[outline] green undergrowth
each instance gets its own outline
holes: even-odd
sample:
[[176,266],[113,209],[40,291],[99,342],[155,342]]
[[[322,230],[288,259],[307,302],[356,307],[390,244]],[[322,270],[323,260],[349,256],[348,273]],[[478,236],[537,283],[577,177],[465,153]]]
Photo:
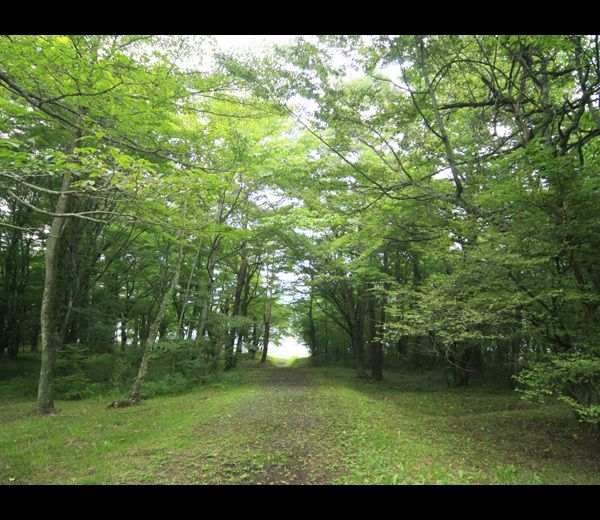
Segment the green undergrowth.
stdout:
[[[116,397],[128,391],[133,383],[137,374],[142,354],[141,349],[136,347],[99,349],[83,345],[65,345],[59,350],[56,369],[55,392],[56,397],[65,400],[76,400],[101,397],[108,399]],[[222,360],[206,345],[201,346],[185,341],[162,341],[151,355],[148,371],[143,389],[143,397],[147,398],[162,395],[173,395],[188,391],[195,387],[218,381],[222,372]],[[40,366],[40,353],[25,353],[14,359],[0,359],[0,396],[15,398],[29,398],[36,397]]]

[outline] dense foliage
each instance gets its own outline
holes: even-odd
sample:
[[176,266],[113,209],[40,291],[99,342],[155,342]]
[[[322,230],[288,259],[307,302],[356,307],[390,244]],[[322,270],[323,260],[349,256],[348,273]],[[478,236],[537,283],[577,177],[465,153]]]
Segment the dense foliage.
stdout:
[[152,393],[153,366],[171,365],[171,374],[160,379],[165,387],[182,388],[218,371],[234,369],[241,353],[266,359],[269,341],[291,330],[299,332],[316,362],[352,363],[359,377],[383,378],[386,365],[444,371],[450,386],[491,379],[518,386],[527,398],[559,398],[584,422],[600,424],[599,336],[600,268],[596,259],[599,235],[600,51],[598,36],[306,36],[263,56],[214,54],[209,38],[118,36],[3,36],[0,40],[0,347],[0,364],[26,351],[42,351],[38,396],[40,412],[52,412],[54,391],[76,398],[112,385],[129,394],[114,406],[131,404]]

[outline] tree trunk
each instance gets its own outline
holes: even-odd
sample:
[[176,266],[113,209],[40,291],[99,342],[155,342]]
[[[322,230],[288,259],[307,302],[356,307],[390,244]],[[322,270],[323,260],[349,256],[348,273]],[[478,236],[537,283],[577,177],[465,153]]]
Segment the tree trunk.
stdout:
[[212,297],[213,281],[214,271],[216,264],[219,243],[221,237],[217,236],[212,242],[207,269],[208,278],[203,299],[200,321],[198,327],[197,338],[204,337],[208,316],[211,304]]
[[[4,237],[4,265],[0,267],[3,277],[0,298],[0,354],[7,348],[9,357],[16,357],[23,342],[23,321],[26,313],[23,298],[23,294],[28,282],[29,272],[29,260],[31,239],[24,238],[22,230],[12,230]],[[25,224],[22,211],[14,205],[8,209],[16,226]]]
[[183,260],[183,237],[180,237],[180,243],[177,261],[173,275],[165,294],[159,296],[157,303],[158,307],[157,314],[150,328],[149,334],[144,346],[144,350],[138,373],[131,390],[127,397],[121,400],[111,403],[110,407],[125,407],[140,403],[141,397],[141,390],[148,367],[150,356],[154,348],[158,334],[166,312],[166,310],[179,279]]
[[367,378],[367,375],[364,360],[364,352],[363,337],[362,325],[360,328],[360,333],[355,332],[353,336],[353,346],[355,355],[356,369],[356,374],[358,378]]
[[315,356],[317,349],[316,329],[314,320],[313,315],[313,288],[312,284],[313,280],[313,275],[312,271],[310,275],[311,283],[309,301],[308,315],[309,337],[309,348],[311,356]]
[[[232,310],[231,317],[235,320],[239,314],[242,297],[242,293],[246,278],[247,264],[247,258],[244,254],[241,259],[241,264],[236,277],[236,284],[233,309]],[[234,350],[234,344],[238,329],[234,324],[230,328],[226,351],[225,354],[225,371],[236,367],[237,361],[237,356]]]
[[[38,411],[42,414],[50,414],[55,412],[53,398],[55,367],[57,351],[60,341],[55,320],[56,316],[56,295],[59,241],[66,218],[57,215],[52,220],[48,237],[46,242],[45,261],[45,275],[40,318],[42,356],[37,401]],[[68,200],[68,191],[71,184],[71,180],[68,174],[63,174],[61,190],[54,213],[58,215],[65,213]]]
[[270,328],[271,302],[267,302],[265,305],[264,318],[263,348],[261,360],[261,365],[266,363],[268,349]]
[[[191,267],[190,274],[184,293],[179,318],[179,323],[177,331],[177,339],[181,340],[185,337],[184,330],[184,320],[186,307],[190,289],[192,282],[193,276],[197,262],[199,254],[201,250],[202,243],[201,241],[197,250]],[[191,339],[191,331],[193,327],[190,324],[190,329],[188,335],[188,339]]]
[[367,378],[364,360],[364,326],[363,303],[360,298],[357,304],[354,297],[352,287],[348,284],[345,288],[346,311],[348,318],[348,322],[355,361],[357,378]]
[[[246,271],[246,278],[244,284],[244,288],[242,300],[241,305],[241,314],[244,318],[248,318],[248,308],[250,300],[250,283],[252,278],[253,272]],[[248,325],[244,323],[244,325],[238,336],[238,343],[237,352],[241,354],[242,350],[242,344],[246,345],[248,352],[251,350],[248,344]]]
[[123,350],[126,347],[127,343],[127,321],[123,320],[121,323],[121,328],[120,326],[121,332],[121,346]]
[[369,344],[370,349],[371,367],[372,378],[376,380],[383,380],[383,369],[382,364],[383,360],[382,345],[380,337],[382,330],[382,320],[384,316],[383,307],[380,316],[380,320],[377,319],[377,308],[375,295],[371,294],[370,293],[368,302]]
[[251,348],[249,349],[250,357],[254,359],[258,350],[259,337],[258,336],[258,327],[257,318],[253,315],[252,335],[251,344]]

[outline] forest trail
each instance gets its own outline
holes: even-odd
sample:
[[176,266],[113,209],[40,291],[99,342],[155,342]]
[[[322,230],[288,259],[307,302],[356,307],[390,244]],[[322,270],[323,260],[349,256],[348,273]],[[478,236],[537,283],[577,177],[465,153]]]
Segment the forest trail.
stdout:
[[317,386],[313,385],[308,369],[284,367],[279,365],[249,369],[261,378],[261,384],[251,388],[240,399],[236,400],[222,417],[207,428],[200,427],[197,432],[200,437],[209,438],[218,430],[221,434],[212,445],[216,450],[235,443],[237,457],[224,456],[220,469],[216,467],[212,477],[220,482],[224,479],[231,483],[276,484],[293,484],[330,483],[334,472],[326,454],[322,452],[323,440],[334,420],[322,408]]
[[[276,364],[260,367],[253,363],[241,367],[242,382],[222,396],[228,400],[207,419],[196,425],[191,434],[193,447],[176,453],[152,472],[151,478],[173,483],[192,484],[247,484],[426,483],[478,483],[482,482],[527,483],[580,481],[570,472],[583,470],[579,477],[596,482],[600,458],[588,456],[595,441],[587,435],[584,448],[582,433],[575,424],[549,417],[541,421],[533,406],[519,401],[518,396],[491,396],[489,401],[476,394],[458,393],[454,395],[406,391],[405,383],[386,383],[382,386],[354,378],[352,370],[326,368],[283,367]],[[504,420],[507,408],[514,419],[501,435],[496,425]],[[529,408],[534,414],[523,422]],[[487,455],[492,454],[498,460],[491,462]]]

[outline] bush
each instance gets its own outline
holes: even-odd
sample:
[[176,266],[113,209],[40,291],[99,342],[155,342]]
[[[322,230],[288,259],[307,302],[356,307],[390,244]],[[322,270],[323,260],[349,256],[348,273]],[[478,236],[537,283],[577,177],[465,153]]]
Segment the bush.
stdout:
[[142,388],[142,397],[150,397],[167,394],[178,393],[185,391],[191,386],[191,382],[182,375],[180,374],[176,374],[172,375],[168,374],[160,379],[153,381],[147,381]]
[[114,390],[125,391],[131,385],[137,374],[142,355],[141,350],[133,348],[116,353],[112,372],[110,376],[108,386]]
[[37,394],[38,382],[40,370],[40,355],[36,353],[32,354],[27,352],[19,355],[18,357],[13,359],[6,357],[0,360],[0,395],[7,397],[35,397]]
[[[131,346],[123,350],[117,350],[78,344],[66,344],[59,348],[56,365],[55,393],[57,398],[71,400],[82,399],[94,396],[128,392],[137,375],[142,355],[142,350]],[[208,341],[162,341],[152,354],[148,372],[143,388],[143,395],[148,396],[182,392],[195,386],[210,381],[216,373],[222,370],[222,361],[219,348]],[[29,356],[25,355],[16,360],[7,360],[0,368],[0,394],[14,397],[36,397],[39,374],[39,354]]]
[[116,357],[115,353],[96,353],[92,347],[78,344],[65,344],[59,350],[56,366],[57,370],[55,386],[56,396],[68,400],[82,399],[104,393],[110,388],[111,376],[114,372]]
[[543,402],[548,398],[555,398],[569,406],[580,422],[590,424],[600,428],[600,358],[579,354],[562,355],[549,361],[534,363],[530,369],[513,377],[521,387],[516,389],[527,399],[535,399]]
[[56,395],[67,400],[75,400],[84,399],[95,395],[102,390],[98,385],[94,385],[82,372],[79,372],[74,374],[58,377],[55,382],[55,387]]
[[38,388],[37,385],[38,380],[33,377],[23,376],[17,376],[2,382],[0,386],[0,394],[4,397],[36,397]]
[[82,370],[90,380],[90,381],[99,383],[109,381],[114,370],[117,355],[104,353],[106,354],[93,354],[89,357],[82,360],[81,365]]
[[147,396],[181,392],[190,388],[194,385],[207,382],[214,373],[223,368],[218,348],[208,342],[200,342],[184,341],[164,341],[160,343],[152,354],[149,369],[144,386],[143,394]]

